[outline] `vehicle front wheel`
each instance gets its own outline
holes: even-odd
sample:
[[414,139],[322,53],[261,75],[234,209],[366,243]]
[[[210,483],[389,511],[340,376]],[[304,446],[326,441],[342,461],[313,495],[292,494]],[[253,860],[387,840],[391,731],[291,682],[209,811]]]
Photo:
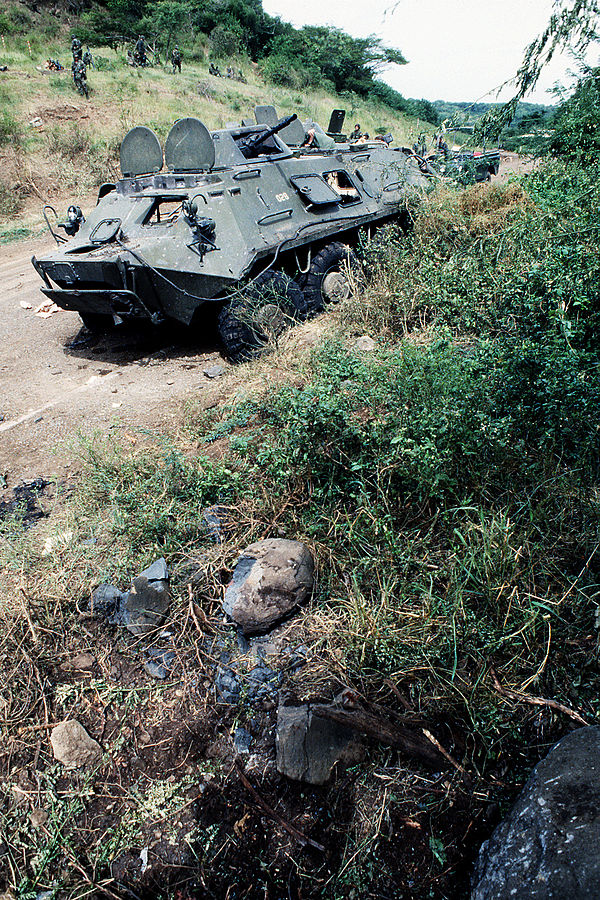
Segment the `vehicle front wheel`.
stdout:
[[233,362],[242,362],[260,354],[268,344],[275,343],[285,329],[295,322],[306,319],[306,305],[303,292],[295,281],[283,273],[274,270],[262,273],[221,310],[218,317],[218,329],[227,357]]
[[313,259],[303,285],[308,315],[311,317],[324,310],[328,304],[337,303],[352,296],[354,288],[363,284],[363,277],[361,267],[357,258],[351,248],[339,242],[334,242],[324,247]]

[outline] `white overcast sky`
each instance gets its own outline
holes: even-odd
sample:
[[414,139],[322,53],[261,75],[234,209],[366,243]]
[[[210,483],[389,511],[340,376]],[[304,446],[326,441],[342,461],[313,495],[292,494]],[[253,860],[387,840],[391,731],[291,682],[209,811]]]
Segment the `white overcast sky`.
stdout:
[[[546,27],[552,8],[552,0],[262,0],[265,11],[295,25],[318,24],[338,26],[358,38],[374,33],[388,45],[398,48],[409,61],[407,65],[390,69],[381,77],[406,97],[460,101],[496,101],[494,90],[514,75],[521,62],[524,48]],[[540,103],[557,102],[549,91],[557,80],[569,84],[567,72],[575,67],[570,57],[562,57],[552,61],[542,75],[536,89],[525,99]],[[499,99],[507,99],[511,92],[505,91]]]

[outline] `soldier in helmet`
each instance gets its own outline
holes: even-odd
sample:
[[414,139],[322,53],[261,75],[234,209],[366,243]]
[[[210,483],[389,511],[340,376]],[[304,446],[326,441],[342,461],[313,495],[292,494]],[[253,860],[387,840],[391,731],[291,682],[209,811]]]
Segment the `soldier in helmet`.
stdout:
[[176,68],[181,74],[181,54],[179,49],[177,45],[173,49],[171,54],[172,66],[172,73],[175,74]]
[[74,84],[80,94],[88,99],[89,99],[89,92],[87,82],[87,78],[86,67],[81,58],[74,58],[72,65],[72,72]]
[[71,48],[74,62],[77,59],[81,59],[82,55],[82,45],[80,40],[74,35],[72,35],[71,42]]
[[88,46],[83,54],[82,60],[87,68],[95,68],[92,55],[89,46]]
[[134,58],[138,66],[147,66],[146,45],[145,40],[143,35],[139,35],[138,40],[135,46],[134,54]]

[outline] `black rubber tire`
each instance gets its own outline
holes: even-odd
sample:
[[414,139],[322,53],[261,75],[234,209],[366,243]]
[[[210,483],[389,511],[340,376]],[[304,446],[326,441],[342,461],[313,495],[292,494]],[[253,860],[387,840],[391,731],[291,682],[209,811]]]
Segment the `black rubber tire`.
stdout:
[[[283,272],[269,270],[260,274],[241,294],[220,310],[218,317],[217,326],[227,357],[234,363],[245,361],[259,355],[270,342],[275,341],[287,325],[305,319],[307,314],[304,293],[297,283]],[[271,322],[264,316],[271,316]]]
[[96,333],[101,333],[114,329],[114,321],[111,315],[79,312],[79,315],[85,327],[91,332]]
[[334,242],[324,247],[313,259],[303,285],[308,317],[312,317],[325,309],[328,304],[339,301],[327,296],[323,289],[324,278],[331,273],[339,273],[343,275],[348,266],[359,283],[363,282],[362,271],[359,261],[350,247],[340,242]]

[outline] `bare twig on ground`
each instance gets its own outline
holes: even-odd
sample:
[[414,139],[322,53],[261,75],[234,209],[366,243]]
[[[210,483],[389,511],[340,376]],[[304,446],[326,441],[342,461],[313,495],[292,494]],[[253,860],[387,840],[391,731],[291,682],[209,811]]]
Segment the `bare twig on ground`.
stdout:
[[503,687],[499,681],[493,668],[490,668],[490,672],[494,685],[495,690],[504,697],[514,700],[520,703],[527,703],[533,705],[545,707],[558,711],[568,716],[580,724],[584,726],[588,724],[584,718],[577,712],[556,700],[536,697],[525,694]]
[[242,771],[240,766],[236,763],[236,768],[241,781],[245,788],[249,791],[257,805],[271,818],[283,828],[303,846],[308,845],[321,852],[325,852],[325,847],[305,835],[291,824],[284,819],[264,801]]

